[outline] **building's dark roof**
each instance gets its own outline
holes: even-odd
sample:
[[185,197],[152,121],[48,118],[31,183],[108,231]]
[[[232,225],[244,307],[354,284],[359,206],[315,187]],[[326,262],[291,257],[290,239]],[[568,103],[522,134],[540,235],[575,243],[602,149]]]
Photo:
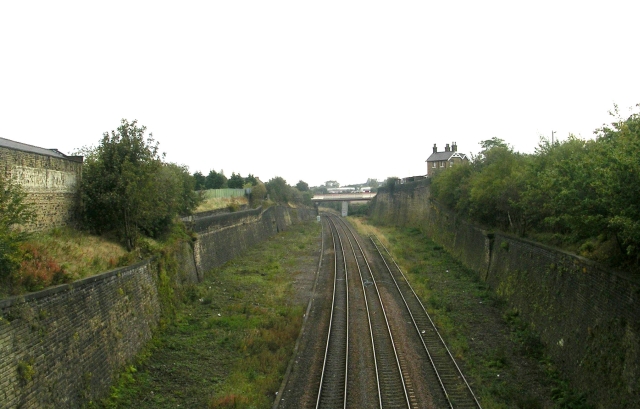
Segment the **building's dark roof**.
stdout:
[[449,160],[452,155],[457,152],[448,151],[450,152],[440,152],[432,153],[426,161],[428,162],[433,161],[444,161]]
[[462,153],[455,151],[447,151],[443,152],[440,152],[432,153],[426,161],[426,162],[441,161],[448,161],[451,157],[455,156],[465,160],[466,156],[466,155]]
[[0,147],[4,147],[12,149],[44,155],[57,157],[62,158],[69,159],[69,157],[63,154],[56,149],[47,149],[26,144],[14,141],[0,137]]

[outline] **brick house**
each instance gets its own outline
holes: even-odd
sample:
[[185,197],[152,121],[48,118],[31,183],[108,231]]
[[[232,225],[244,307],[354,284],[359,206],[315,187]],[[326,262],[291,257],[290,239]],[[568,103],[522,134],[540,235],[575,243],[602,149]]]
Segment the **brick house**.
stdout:
[[427,163],[427,177],[431,176],[436,172],[447,168],[453,166],[458,163],[464,162],[468,162],[469,160],[466,154],[461,153],[457,151],[457,145],[455,141],[450,145],[446,144],[444,152],[438,152],[436,144],[433,147],[433,152],[426,161]]

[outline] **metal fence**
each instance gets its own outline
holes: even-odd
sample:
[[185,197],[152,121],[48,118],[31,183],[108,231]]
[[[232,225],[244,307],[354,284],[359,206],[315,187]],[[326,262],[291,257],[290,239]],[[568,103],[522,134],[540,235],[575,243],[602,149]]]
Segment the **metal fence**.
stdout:
[[251,188],[241,189],[232,189],[226,188],[228,189],[212,189],[200,191],[205,199],[214,198],[220,198],[241,197],[251,193]]

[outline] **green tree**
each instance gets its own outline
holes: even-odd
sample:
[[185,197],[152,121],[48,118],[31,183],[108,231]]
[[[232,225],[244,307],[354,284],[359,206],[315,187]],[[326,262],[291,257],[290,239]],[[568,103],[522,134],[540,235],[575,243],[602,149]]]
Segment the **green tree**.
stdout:
[[317,186],[319,187],[314,187],[311,189],[313,193],[318,194],[326,194],[328,193],[328,189],[324,186]]
[[498,227],[502,229],[517,232],[522,228],[522,212],[519,206],[520,196],[524,186],[525,179],[524,175],[526,159],[524,155],[516,153],[510,148],[503,145],[496,145],[483,151],[483,161],[478,165],[479,170],[469,182],[470,216],[475,220],[485,225]]
[[245,185],[254,186],[258,185],[258,180],[253,174],[249,174],[246,178],[245,176],[244,183]]
[[466,217],[469,217],[469,208],[470,204],[469,193],[469,183],[473,174],[473,168],[469,163],[464,162],[442,172],[438,172],[432,177],[431,190],[432,197],[440,203]]
[[19,227],[26,225],[33,220],[34,212],[25,202],[26,195],[18,184],[13,183],[10,179],[5,179],[0,173],[0,283],[4,282],[8,286],[12,284],[6,281],[16,272],[20,264],[20,244],[27,238],[27,234],[22,231]]
[[385,187],[391,190],[393,190],[393,189],[398,182],[399,180],[399,178],[395,176],[391,177],[387,177],[387,178],[385,181]]
[[638,189],[640,185],[640,114],[634,113],[623,120],[616,105],[614,111],[610,114],[615,117],[615,121],[610,125],[606,125],[596,131],[597,137],[591,160],[594,165],[595,180],[590,184],[596,195],[594,214],[598,210],[606,209],[603,219],[607,231],[614,236],[619,245],[621,251],[634,263],[636,267],[640,266],[640,206],[640,193]]
[[379,186],[379,183],[377,179],[373,178],[368,178],[365,185],[372,188],[372,191],[376,191]]
[[[82,197],[84,222],[88,228],[101,232],[111,231],[121,238],[129,250],[135,247],[140,233],[155,236],[165,231],[172,222],[174,216],[181,211],[188,211],[192,206],[184,192],[186,184],[193,188],[185,179],[188,174],[184,168],[178,170],[176,165],[164,165],[158,150],[158,144],[153,138],[152,133],[145,137],[146,127],[138,125],[136,120],[129,122],[124,118],[116,131],[105,132],[99,145],[95,148],[87,151],[83,169],[82,188]],[[181,188],[179,180],[184,177]]]
[[206,178],[200,171],[196,171],[193,175],[193,176],[195,183],[195,190],[203,190],[207,187],[205,187],[206,183]]
[[285,203],[290,201],[293,199],[293,195],[292,188],[287,184],[286,180],[281,177],[275,177],[271,179],[266,183],[267,194],[268,193],[272,201]]
[[309,191],[309,185],[305,182],[301,180],[296,184],[296,188],[300,191],[302,192]]
[[262,204],[263,200],[264,200],[267,193],[267,189],[263,183],[258,183],[251,188],[250,201],[251,207],[255,208]]
[[206,177],[205,184],[206,189],[221,189],[227,187],[227,179],[222,170],[219,174],[215,170],[211,170]]
[[158,185],[166,187],[162,193],[165,198],[164,201],[167,205],[167,214],[189,215],[195,210],[201,201],[200,197],[196,192],[196,179],[189,174],[188,166],[171,163],[164,163],[158,178]]
[[336,188],[340,187],[340,184],[336,181],[334,180],[330,180],[325,182],[325,187],[330,188]]
[[245,180],[244,179],[239,173],[237,174],[233,172],[227,183],[228,188],[232,188],[237,189],[243,188]]

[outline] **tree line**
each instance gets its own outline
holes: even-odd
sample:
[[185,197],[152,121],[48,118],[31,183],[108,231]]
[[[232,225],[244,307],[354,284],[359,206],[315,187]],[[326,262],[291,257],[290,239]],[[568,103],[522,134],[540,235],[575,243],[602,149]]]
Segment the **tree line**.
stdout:
[[258,184],[258,180],[254,175],[250,174],[246,177],[242,177],[240,173],[236,174],[234,171],[230,178],[225,177],[223,169],[219,173],[214,170],[210,170],[210,172],[205,176],[202,172],[198,171],[194,172],[193,176],[195,183],[195,190],[217,189],[230,188],[238,189],[241,188],[254,186]]
[[[83,174],[79,190],[79,224],[82,229],[98,234],[114,237],[130,251],[138,248],[140,236],[159,238],[171,231],[173,226],[179,221],[178,216],[191,214],[203,200],[198,190],[208,189],[252,187],[250,201],[253,206],[260,206],[267,197],[272,202],[296,202],[311,205],[311,194],[307,184],[300,180],[296,186],[290,186],[282,177],[274,177],[265,184],[252,174],[244,177],[234,172],[228,180],[223,171],[217,172],[212,169],[206,177],[198,171],[191,175],[186,166],[167,162],[152,134],[146,134],[146,127],[123,119],[116,130],[105,132],[97,146],[80,148],[76,153],[84,157]],[[29,224],[35,217],[33,210],[25,202],[26,194],[19,185],[0,175],[0,285],[11,285],[19,270],[25,254],[21,247],[30,236],[20,227]]]
[[623,119],[616,105],[611,114],[615,120],[594,131],[595,139],[583,139],[573,136],[564,141],[551,142],[543,138],[533,154],[518,153],[501,139],[494,138],[480,142],[482,151],[467,164],[461,164],[438,173],[432,179],[432,197],[444,206],[477,223],[573,250],[582,255],[618,267],[640,272],[640,155],[640,115],[636,112]]

